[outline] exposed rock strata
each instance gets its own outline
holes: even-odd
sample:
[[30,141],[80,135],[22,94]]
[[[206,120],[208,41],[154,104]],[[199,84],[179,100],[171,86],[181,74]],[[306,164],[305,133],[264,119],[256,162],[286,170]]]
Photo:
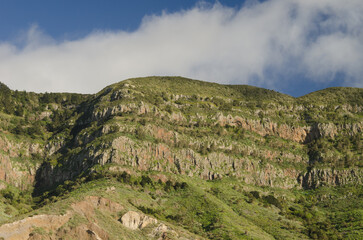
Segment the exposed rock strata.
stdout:
[[351,184],[362,185],[362,181],[363,171],[358,168],[354,168],[337,170],[333,169],[318,169],[314,168],[303,174],[299,175],[299,181],[303,187],[307,189],[316,188],[320,186],[338,186],[342,185]]
[[129,211],[122,216],[120,220],[121,222],[124,226],[133,230],[140,229],[142,229],[149,225],[153,224],[157,224],[158,222],[156,219],[134,211]]
[[36,174],[36,170],[39,168],[40,164],[36,163],[32,159],[34,155],[42,157],[43,153],[42,146],[39,144],[24,142],[17,143],[9,140],[5,137],[0,137],[0,180],[24,190],[32,186],[34,182]]

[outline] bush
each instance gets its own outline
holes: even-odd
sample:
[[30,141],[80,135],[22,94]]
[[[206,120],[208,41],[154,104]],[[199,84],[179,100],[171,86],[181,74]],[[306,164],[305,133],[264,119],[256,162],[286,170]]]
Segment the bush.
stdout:
[[219,110],[224,111],[231,111],[232,109],[232,104],[228,103],[223,103],[219,108]]
[[131,179],[131,175],[124,171],[122,174],[117,177],[117,180],[120,182],[127,183],[129,184]]
[[22,126],[22,124],[18,123],[12,130],[11,132],[18,135],[22,135],[26,132]]
[[202,213],[202,215],[201,222],[203,230],[207,232],[211,231],[215,229],[216,229],[217,225],[220,221],[220,219],[218,215],[215,211],[209,211]]
[[188,186],[189,185],[185,182],[182,182],[180,188],[182,189],[186,189]]
[[138,127],[135,132],[136,138],[140,140],[141,140],[145,139],[146,135],[145,131],[140,127]]
[[263,199],[264,200],[269,204],[271,204],[275,206],[280,209],[284,208],[283,207],[280,201],[272,195],[267,195],[269,196],[264,196]]
[[32,126],[27,129],[27,134],[31,136],[33,138],[35,138],[35,136],[43,136],[43,132],[42,127],[40,123],[41,122],[35,122]]
[[251,191],[250,193],[254,198],[259,199],[260,197],[260,195],[258,191]]
[[164,190],[168,192],[169,191],[173,188],[173,185],[171,181],[169,180],[165,183]]
[[148,184],[149,185],[153,186],[153,183],[150,177],[148,176],[142,176],[140,183],[141,186],[143,187]]
[[4,213],[8,215],[11,215],[12,211],[11,207],[7,206],[6,206],[4,210]]
[[16,196],[16,194],[9,188],[7,188],[0,191],[0,192],[2,196],[6,199],[7,199],[8,203],[9,202],[15,201],[14,200]]

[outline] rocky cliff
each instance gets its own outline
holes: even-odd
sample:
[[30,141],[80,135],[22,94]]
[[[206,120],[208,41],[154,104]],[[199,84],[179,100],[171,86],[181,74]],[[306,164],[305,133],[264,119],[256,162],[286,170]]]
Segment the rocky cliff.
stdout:
[[[362,89],[330,89],[296,99],[272,91],[244,86],[226,86],[179,78],[146,78],[127,80],[104,89],[96,95],[81,96],[74,100],[72,95],[53,95],[17,94],[33,100],[31,106],[26,106],[26,101],[13,101],[18,109],[28,109],[28,114],[16,112],[19,122],[23,121],[27,127],[9,122],[9,115],[3,117],[3,135],[0,140],[1,158],[0,180],[24,189],[32,185],[36,178],[38,187],[47,188],[74,178],[83,173],[92,171],[92,167],[98,164],[112,163],[131,166],[144,171],[151,170],[197,176],[203,179],[217,179],[226,176],[234,176],[248,183],[286,188],[299,187],[309,188],[326,184],[338,185],[352,183],[362,183],[360,167],[362,156],[361,144],[362,136]],[[29,124],[37,125],[43,133],[26,138],[22,137],[32,130]],[[320,98],[329,94],[330,98]],[[41,134],[42,140],[36,140]]]
[[[247,183],[287,188],[298,187],[311,188],[323,184],[334,185],[362,183],[362,175],[359,169],[362,156],[360,146],[362,133],[361,102],[357,101],[337,103],[333,106],[328,103],[301,98],[296,99],[271,91],[254,88],[247,94],[239,88],[231,86],[210,85],[190,80],[185,80],[185,89],[176,86],[175,79],[161,78],[147,78],[128,80],[106,88],[90,99],[77,109],[77,118],[68,120],[72,134],[66,139],[59,137],[63,132],[55,134],[48,143],[49,157],[58,156],[56,165],[46,161],[39,170],[38,183],[52,185],[71,179],[86,171],[90,171],[94,165],[111,163],[130,166],[146,171],[151,170],[196,176],[211,180],[233,175]],[[356,93],[361,98],[362,92],[359,88],[349,95],[340,89],[332,89],[338,94],[345,94],[347,99]],[[312,153],[318,143],[327,145],[325,150]],[[337,168],[328,176],[320,173],[333,168]],[[343,140],[348,146],[341,146]],[[348,171],[356,174],[347,175]],[[268,99],[264,95],[271,95]]]
[[[316,197],[289,196],[288,190],[299,191],[330,188],[349,188],[360,189],[362,185],[363,90],[358,88],[331,88],[295,98],[269,90],[248,86],[221,85],[176,77],[151,77],[126,80],[108,87],[93,95],[54,93],[39,94],[13,91],[1,85],[0,92],[4,95],[0,100],[0,193],[3,198],[0,207],[4,213],[0,215],[0,222],[12,216],[29,212],[34,208],[45,208],[79,188],[86,182],[104,178],[109,179],[117,178],[120,196],[143,190],[151,205],[143,205],[131,197],[121,205],[85,189],[88,195],[81,201],[73,201],[66,210],[56,215],[49,214],[34,216],[0,227],[0,236],[7,238],[42,239],[45,235],[50,239],[67,235],[89,239],[112,239],[112,230],[96,225],[107,219],[100,216],[104,213],[110,214],[106,208],[116,207],[122,216],[107,218],[114,226],[131,229],[130,236],[141,230],[140,238],[165,239],[202,233],[200,238],[255,238],[260,239],[287,238],[303,239],[316,233],[309,216],[297,207],[309,208]],[[268,225],[258,220],[261,213],[265,215],[272,211],[263,209],[271,204],[280,210],[271,219],[284,217],[297,219],[298,223],[279,223],[278,228],[290,230],[271,230]],[[169,190],[174,189],[181,199],[190,198],[187,194],[196,194],[201,211],[192,212],[195,206],[187,206],[182,200],[173,214],[165,214],[171,211],[167,200],[176,197]],[[222,207],[219,212],[232,211],[228,216],[235,216],[237,222],[248,220],[244,225],[250,232],[236,225],[233,230],[224,230],[227,217],[218,213],[210,215],[209,204]],[[11,235],[4,235],[5,229],[19,228],[20,224],[26,228]],[[262,212],[252,214],[257,205],[252,202],[257,200]],[[193,213],[191,220],[183,219],[186,210]],[[320,198],[340,200],[324,193]],[[195,226],[186,224],[195,218],[199,219]],[[177,228],[180,224],[187,226],[188,232]],[[182,184],[177,181],[186,181],[192,186],[186,191],[186,182]],[[224,188],[215,187],[221,182],[225,182]],[[300,219],[308,230],[304,230],[299,224]],[[237,231],[238,235],[230,235],[229,231]],[[341,199],[355,196],[344,194]],[[84,220],[73,224],[80,216]],[[170,220],[175,226],[165,225]],[[202,184],[211,184],[210,190]],[[33,222],[39,228],[31,228]],[[251,205],[240,205],[241,201]],[[122,197],[114,200],[124,201]]]

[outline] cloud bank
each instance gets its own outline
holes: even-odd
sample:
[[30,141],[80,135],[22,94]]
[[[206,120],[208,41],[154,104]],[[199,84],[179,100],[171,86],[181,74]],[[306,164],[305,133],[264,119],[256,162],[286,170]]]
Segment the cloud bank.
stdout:
[[173,13],[165,13],[155,16],[146,16],[137,30],[133,32],[115,31],[96,31],[81,39],[57,41],[44,33],[36,26],[32,26],[24,36],[20,45],[10,42],[0,42],[0,80],[13,89],[41,92],[72,92],[93,93],[110,84],[132,77],[156,75],[174,75],[221,83],[258,85],[279,90],[281,85],[292,86],[301,78],[316,83],[330,83],[338,80],[346,86],[363,87],[363,2],[359,0],[303,0],[271,0],[262,3],[251,1],[238,9],[225,7],[220,4],[209,5],[201,3],[191,9]]

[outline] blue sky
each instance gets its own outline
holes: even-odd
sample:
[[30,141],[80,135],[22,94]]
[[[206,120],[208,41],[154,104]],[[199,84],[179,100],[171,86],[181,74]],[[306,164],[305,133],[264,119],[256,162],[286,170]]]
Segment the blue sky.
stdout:
[[216,1],[166,0],[119,1],[83,0],[72,1],[38,0],[1,0],[0,5],[0,80],[13,89],[41,92],[57,91],[95,93],[105,86],[127,78],[154,75],[176,75],[225,84],[247,84],[272,89],[295,96],[300,96],[307,93],[328,87],[337,86],[363,87],[363,9],[363,2],[359,0],[340,1],[336,0],[307,1],[292,0],[242,1],[224,0]]
[[[106,1],[98,0],[34,0],[30,1],[26,0],[2,0],[0,3],[0,20],[2,24],[0,26],[0,40],[12,40],[18,36],[20,30],[26,31],[33,24],[38,24],[42,30],[54,38],[58,39],[83,37],[91,32],[95,30],[116,30],[135,31],[139,26],[143,17],[147,15],[160,14],[164,11],[169,12],[176,12],[182,10],[186,10],[194,7],[198,1],[186,0],[137,0],[133,1],[127,0],[108,0]],[[218,1],[226,6],[233,7],[241,7],[244,1],[228,0]],[[204,2],[211,3],[216,3],[210,0]]]

